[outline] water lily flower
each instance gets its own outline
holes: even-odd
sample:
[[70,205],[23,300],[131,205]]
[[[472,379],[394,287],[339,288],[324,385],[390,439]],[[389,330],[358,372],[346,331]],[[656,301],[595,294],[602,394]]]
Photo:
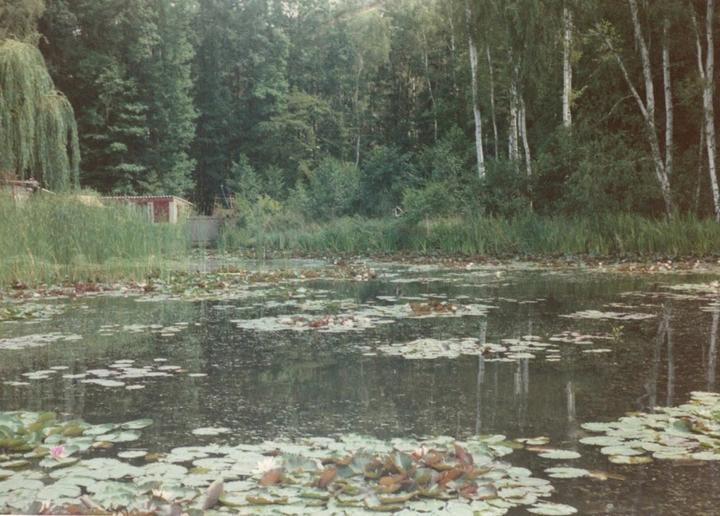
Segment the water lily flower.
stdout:
[[56,446],[51,448],[50,451],[50,455],[52,459],[58,460],[63,458],[67,455],[66,454],[65,446],[61,445],[60,446]]
[[269,471],[280,468],[282,465],[278,459],[274,457],[266,457],[266,458],[258,462],[256,466],[255,472],[259,474],[263,474]]
[[430,450],[430,449],[423,445],[420,446],[420,447],[414,450],[411,454],[411,455],[415,460],[419,460],[423,458]]

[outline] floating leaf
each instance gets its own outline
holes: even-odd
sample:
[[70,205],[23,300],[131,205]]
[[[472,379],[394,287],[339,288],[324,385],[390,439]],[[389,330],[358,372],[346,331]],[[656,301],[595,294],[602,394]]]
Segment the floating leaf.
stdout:
[[551,449],[547,449],[538,455],[539,457],[547,459],[558,460],[569,460],[581,458],[581,454],[577,452],[568,450]]
[[630,465],[647,464],[653,462],[653,458],[646,456],[632,456],[616,455],[614,456],[610,456],[608,460],[615,464],[626,465]]
[[218,427],[209,427],[205,428],[199,428],[192,431],[193,434],[197,436],[216,436],[224,434],[230,432],[230,428]]
[[575,514],[579,511],[573,507],[568,505],[545,502],[538,503],[527,509],[529,513],[550,516],[565,516]]
[[601,453],[605,455],[618,456],[636,456],[643,455],[645,451],[625,446],[608,446],[600,449]]
[[126,430],[140,430],[148,427],[153,424],[153,419],[140,419],[130,422],[124,423],[119,427]]
[[579,478],[583,477],[590,476],[590,472],[586,469],[574,468],[568,468],[558,467],[556,468],[549,468],[545,470],[545,473],[552,478],[566,479]]
[[140,438],[140,433],[133,431],[118,431],[120,432],[115,432],[98,436],[95,440],[99,442],[116,443],[122,443],[135,441]]

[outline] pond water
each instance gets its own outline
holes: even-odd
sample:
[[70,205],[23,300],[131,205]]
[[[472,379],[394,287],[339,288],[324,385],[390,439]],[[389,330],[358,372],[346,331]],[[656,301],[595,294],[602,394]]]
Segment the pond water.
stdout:
[[[578,442],[591,434],[581,427],[583,423],[613,421],[630,412],[650,412],[656,407],[686,404],[693,391],[718,391],[717,338],[720,318],[715,277],[699,275],[637,275],[514,267],[453,269],[373,263],[371,277],[336,279],[319,277],[256,283],[218,295],[94,295],[32,302],[45,308],[39,319],[0,323],[0,411],[49,411],[95,424],[152,418],[155,424],[143,430],[139,440],[104,455],[131,448],[163,453],[188,445],[257,443],[274,439],[360,434],[384,440],[447,435],[461,441],[482,434],[503,434],[509,439],[547,436],[551,447],[580,452],[580,459],[547,460],[530,450],[517,450],[504,460],[530,469],[535,477],[548,478],[543,470],[560,465],[609,472],[613,478],[553,479],[553,502],[572,505],[582,514],[716,514],[720,505],[720,462],[657,460],[649,464],[613,465],[599,449]],[[226,429],[219,435],[201,435],[206,428]]]

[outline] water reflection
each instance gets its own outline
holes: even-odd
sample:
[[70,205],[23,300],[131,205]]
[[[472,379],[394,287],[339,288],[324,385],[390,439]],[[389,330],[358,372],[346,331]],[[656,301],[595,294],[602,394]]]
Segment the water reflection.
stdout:
[[[216,425],[233,428],[232,441],[269,439],[274,437],[355,432],[384,437],[448,434],[461,437],[471,434],[502,433],[511,438],[548,435],[557,443],[576,443],[583,435],[582,422],[615,419],[630,410],[648,410],[658,405],[684,403],[692,390],[717,389],[717,354],[720,312],[702,312],[700,302],[668,300],[641,308],[658,316],[648,321],[626,321],[618,339],[596,343],[613,350],[608,354],[587,354],[583,345],[561,344],[560,362],[545,362],[541,356],[508,363],[491,361],[482,356],[429,360],[407,360],[400,357],[364,356],[359,346],[407,342],[420,338],[476,337],[481,343],[532,335],[544,340],[568,330],[589,334],[611,333],[620,326],[614,321],[566,319],[558,316],[586,309],[601,309],[609,303],[627,302],[621,292],[654,288],[634,278],[527,274],[488,283],[462,284],[437,282],[390,284],[381,281],[361,284],[320,282],[306,284],[307,290],[324,289],[332,299],[351,299],[363,304],[380,296],[463,296],[481,303],[491,297],[496,308],[485,317],[405,320],[360,333],[330,334],[284,332],[262,333],[238,330],[229,320],[266,313],[292,313],[292,308],[268,308],[240,300],[219,311],[216,303],[141,303],[124,299],[100,299],[88,301],[89,310],[70,312],[61,320],[45,325],[0,327],[0,332],[30,332],[69,331],[83,334],[85,341],[20,351],[0,351],[0,409],[54,410],[96,422],[134,419],[150,415],[159,423],[144,433],[147,441],[139,444],[156,450],[194,442],[193,428]],[[119,359],[133,359],[145,364],[160,356],[190,371],[209,374],[204,378],[175,377],[153,381],[142,391],[110,390],[57,378],[21,388],[2,385],[2,381],[18,379],[25,372],[67,364],[70,373],[105,367]],[[192,324],[188,330],[168,340],[149,333],[119,333],[109,338],[98,335],[100,327],[107,324],[172,324],[183,320]],[[586,459],[607,468],[604,457]],[[638,468],[651,481],[657,474]],[[640,496],[643,488],[638,486],[631,496]],[[548,300],[527,305],[541,297]]]
[[710,332],[710,337],[707,364],[707,389],[710,391],[715,391],[716,387],[717,365],[717,351],[718,329],[720,322],[720,312],[716,311],[712,311],[712,322]]

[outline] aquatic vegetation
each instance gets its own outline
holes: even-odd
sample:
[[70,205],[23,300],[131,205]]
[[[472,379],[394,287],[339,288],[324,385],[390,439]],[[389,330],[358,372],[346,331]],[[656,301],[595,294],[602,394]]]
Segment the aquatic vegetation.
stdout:
[[[135,511],[163,513],[174,504],[184,511],[216,510],[254,514],[279,511],[290,514],[322,510],[364,512],[428,512],[504,514],[513,507],[524,507],[538,514],[574,514],[575,508],[547,501],[554,489],[548,480],[533,477],[528,469],[515,467],[499,458],[513,451],[504,445],[504,436],[477,437],[461,443],[447,436],[417,442],[411,439],[382,440],[346,433],[335,438],[309,438],[298,441],[270,441],[255,445],[222,446],[215,445],[176,448],[157,462],[147,462],[145,450],[121,451],[117,457],[132,460],[134,464],[111,458],[78,458],[59,467],[27,469],[9,474],[0,483],[0,509],[28,510],[39,503],[52,512]],[[108,441],[123,442],[105,431],[108,424],[78,429],[88,442]],[[141,421],[112,426],[117,436],[152,422]]]
[[[138,439],[140,435],[137,431],[152,425],[153,421],[148,419],[116,424],[91,425],[81,420],[59,420],[55,413],[5,412],[0,414],[0,455],[2,459],[0,473],[0,511],[5,512],[40,512],[34,508],[36,503],[49,503],[56,507],[82,495],[83,489],[92,492],[101,476],[121,478],[127,474],[127,470],[107,468],[116,464],[106,459],[82,459],[82,454],[90,454],[93,449],[107,449],[117,443]],[[96,474],[73,477],[71,472],[88,471],[94,468]]]
[[463,305],[462,304],[438,303],[379,305],[365,305],[356,309],[330,315],[317,316],[299,313],[292,315],[272,316],[253,319],[237,319],[231,320],[238,328],[259,331],[280,331],[284,330],[303,331],[315,330],[321,332],[337,332],[360,331],[381,325],[390,324],[402,319],[415,319],[449,317],[484,316],[491,307],[486,305],[474,304]]
[[617,464],[643,464],[657,460],[702,461],[720,461],[720,393],[694,392],[690,403],[675,407],[665,407],[657,408],[655,413],[634,413],[613,422],[601,423],[585,423],[581,427],[589,432],[604,434],[579,440],[582,444],[599,447],[602,454],[608,456],[610,461]]
[[615,335],[603,333],[599,334],[585,334],[575,331],[564,331],[551,336],[548,340],[553,342],[557,342],[581,345],[592,345],[597,340],[615,340]]
[[12,322],[28,321],[33,322],[47,321],[56,316],[62,313],[66,309],[62,305],[54,304],[44,304],[29,302],[23,302],[21,303],[16,302],[12,303],[6,303],[0,306],[0,323],[13,321]]
[[623,321],[655,319],[657,316],[653,314],[643,313],[617,312],[610,311],[588,310],[584,310],[569,314],[559,316],[562,317],[578,319],[618,320]]
[[0,339],[0,350],[18,350],[37,347],[42,347],[55,342],[69,342],[82,340],[83,336],[74,334],[67,334],[56,332],[53,333],[30,335]]
[[[149,380],[185,375],[195,378],[204,377],[206,373],[190,373],[181,366],[165,364],[166,359],[154,359],[153,364],[148,364],[141,366],[137,365],[135,360],[117,360],[106,368],[90,369],[80,372],[64,373],[70,366],[54,366],[49,369],[29,372],[21,374],[25,379],[33,381],[60,378],[67,381],[64,388],[69,388],[77,383],[95,385],[106,388],[119,388],[123,387],[127,390],[136,390],[145,388],[145,383]],[[4,381],[4,385],[18,387],[31,385],[24,381]]]

